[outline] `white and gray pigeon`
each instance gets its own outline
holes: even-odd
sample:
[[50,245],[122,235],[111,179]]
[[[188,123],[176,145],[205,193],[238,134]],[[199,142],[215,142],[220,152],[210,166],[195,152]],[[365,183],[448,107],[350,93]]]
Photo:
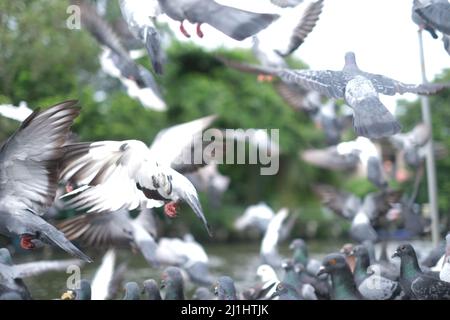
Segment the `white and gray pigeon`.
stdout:
[[81,8],[81,19],[82,27],[87,29],[90,33],[102,47],[102,52],[100,55],[100,63],[103,71],[109,75],[118,78],[127,90],[130,97],[137,99],[142,103],[144,107],[159,111],[163,111],[167,108],[154,78],[150,71],[138,64],[131,58],[130,54],[123,46],[119,38],[107,22],[96,12],[95,8],[85,1],[77,0],[72,1]]
[[318,0],[309,4],[304,13],[300,21],[294,29],[290,39],[290,42],[287,49],[285,51],[275,50],[280,56],[285,57],[290,55],[302,45],[308,35],[311,33],[320,17],[323,7],[323,0]]
[[159,32],[156,27],[153,20],[161,13],[161,11],[157,0],[148,0],[144,1],[138,0],[119,0],[119,5],[123,16],[132,34],[144,44],[146,48],[154,70],[158,74],[163,74],[164,54],[161,45],[161,38]]
[[175,218],[178,205],[182,202],[187,203],[202,222],[210,235],[209,226],[203,213],[196,189],[188,179],[178,171],[186,171],[192,166],[197,167],[203,164],[192,164],[190,152],[185,152],[185,148],[191,150],[195,135],[199,134],[213,121],[215,117],[209,116],[169,128],[159,133],[150,148],[140,141],[135,140],[117,141],[104,141],[89,143],[70,144],[65,146],[65,156],[62,164],[61,181],[76,188],[63,197],[71,197],[67,202],[67,206],[80,210],[88,209],[88,213],[93,212],[115,211],[124,208],[131,210],[143,205],[148,208],[164,206],[165,215]]
[[368,138],[361,136],[352,141],[342,142],[335,146],[319,149],[305,150],[300,153],[303,160],[316,166],[332,170],[346,170],[355,169],[359,161],[362,166],[363,171],[369,181],[382,190],[387,187],[387,182],[383,171],[381,155],[374,143]]
[[449,232],[446,236],[446,249],[444,257],[442,264],[442,268],[440,271],[440,279],[443,281],[450,282],[450,234]]
[[30,262],[19,264],[13,264],[13,262],[9,250],[5,248],[0,248],[0,300],[10,300],[14,295],[17,299],[26,300],[33,298],[22,280],[21,279],[40,275],[47,272],[54,271],[66,271],[69,266],[80,266],[83,262],[79,260],[65,260],[43,261]]
[[399,123],[382,103],[379,98],[379,94],[390,95],[409,93],[424,94],[432,94],[449,87],[449,84],[406,84],[382,75],[365,72],[358,68],[354,52],[348,52],[345,56],[345,65],[341,71],[323,70],[295,70],[284,68],[270,68],[246,64],[246,69],[250,72],[257,72],[277,76],[283,81],[289,83],[294,83],[309,90],[314,90],[329,98],[344,99],[349,107],[353,108],[353,125],[357,135],[373,139],[390,136],[399,132],[401,128]]
[[88,257],[72,244],[63,234],[41,217],[54,201],[58,184],[59,166],[64,154],[63,146],[68,140],[71,125],[81,110],[76,106],[77,102],[72,100],[60,103],[42,111],[37,109],[24,121],[20,127],[3,145],[0,150],[0,233],[9,236],[20,236],[20,245],[26,249],[32,249],[42,242],[56,246],[81,259],[91,261]]
[[4,104],[0,105],[0,115],[7,118],[18,121],[22,122],[23,121],[29,116],[30,116],[33,111],[34,110],[30,109],[25,101],[20,101],[19,106],[15,106],[11,104]]
[[420,5],[415,8],[415,12],[429,25],[439,31],[447,35],[450,35],[450,3],[446,0],[429,0],[425,1],[421,1],[421,5]]
[[180,31],[187,37],[191,37],[185,29],[183,24],[184,20],[197,24],[197,36],[204,37],[200,27],[203,22],[210,25],[233,39],[240,41],[256,34],[270,25],[274,21],[280,17],[276,14],[250,12],[220,4],[213,0],[158,0],[163,12],[172,19],[180,22]]
[[272,4],[273,4],[282,8],[292,8],[297,6],[301,4],[305,0],[270,0]]
[[113,212],[96,212],[77,216],[66,220],[58,224],[58,227],[70,241],[77,241],[88,247],[101,248],[103,249],[113,247],[130,247],[134,250],[140,251],[148,263],[153,266],[159,266],[156,257],[157,244],[155,240],[156,234],[156,228],[152,210],[142,207],[137,217],[133,218],[128,210],[123,208]]

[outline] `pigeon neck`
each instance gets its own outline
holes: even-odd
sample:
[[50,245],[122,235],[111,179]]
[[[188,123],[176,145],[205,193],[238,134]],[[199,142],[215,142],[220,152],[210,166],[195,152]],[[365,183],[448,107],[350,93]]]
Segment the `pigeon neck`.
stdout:
[[296,272],[292,269],[290,270],[286,270],[286,273],[283,279],[283,282],[287,284],[295,287],[300,281],[300,280]]
[[409,280],[414,279],[417,275],[417,274],[422,272],[419,266],[417,258],[414,252],[412,255],[406,255],[401,258],[400,274],[400,278],[407,280]]
[[294,252],[293,259],[295,263],[300,263],[306,266],[308,262],[308,256],[307,251],[301,248],[297,248]]
[[370,260],[368,254],[363,254],[356,259],[356,263],[354,271],[354,278],[356,283],[358,284],[360,283],[366,278],[367,274],[367,270],[370,265]]
[[166,293],[165,300],[184,300],[184,293],[183,286],[181,285],[173,285],[167,287],[167,291]]
[[357,289],[351,272],[348,266],[336,271],[331,274],[332,286],[332,294],[334,299],[341,300],[355,299],[359,299],[359,293]]
[[355,56],[352,54],[347,54],[345,57],[345,64],[343,70],[349,72],[353,72],[360,71],[360,70],[356,62]]

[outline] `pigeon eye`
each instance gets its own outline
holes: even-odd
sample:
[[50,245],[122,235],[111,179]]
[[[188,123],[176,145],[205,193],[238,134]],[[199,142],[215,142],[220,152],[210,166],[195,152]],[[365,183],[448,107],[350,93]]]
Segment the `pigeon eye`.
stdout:
[[336,265],[337,262],[336,259],[331,259],[329,262],[330,265]]

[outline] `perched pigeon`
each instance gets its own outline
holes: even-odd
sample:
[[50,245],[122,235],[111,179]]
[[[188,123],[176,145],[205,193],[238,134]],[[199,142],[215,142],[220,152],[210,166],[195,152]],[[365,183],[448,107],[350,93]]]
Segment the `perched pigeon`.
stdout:
[[353,121],[355,130],[358,135],[370,138],[380,138],[390,136],[400,131],[400,126],[395,118],[379,100],[379,94],[389,95],[402,94],[409,92],[419,94],[433,94],[448,87],[448,84],[422,84],[418,85],[406,84],[382,75],[365,72],[359,69],[353,51],[345,54],[345,67],[340,71],[325,70],[321,71],[309,70],[293,70],[285,68],[273,68],[250,65],[245,65],[249,72],[257,72],[276,76],[286,83],[294,83],[309,90],[314,90],[330,98],[345,99],[347,105],[353,109]]
[[164,300],[185,300],[184,289],[184,281],[180,270],[176,267],[169,267],[164,270],[162,275],[161,284],[161,289],[165,289],[165,295]]
[[278,50],[276,51],[280,56],[284,57],[288,56],[293,53],[296,49],[302,45],[306,38],[313,30],[319,18],[323,8],[323,0],[318,0],[309,4],[304,13],[299,23],[295,28],[291,37],[289,45],[286,51],[282,52]]
[[148,279],[143,282],[143,291],[146,295],[148,300],[162,300],[162,298],[160,292],[159,287],[157,283],[154,279]]
[[332,287],[331,292],[331,298],[334,300],[360,300],[364,298],[358,290],[351,271],[348,265],[345,260],[344,256],[340,254],[333,253],[328,255],[324,258],[323,262],[318,274],[319,275],[327,273],[331,276]]
[[160,13],[160,9],[157,0],[150,0],[146,1],[136,0],[119,0],[119,3],[122,14],[130,30],[136,38],[138,38],[145,46],[149,55],[154,71],[158,74],[163,74],[163,65],[164,57],[161,46],[160,34],[154,24],[153,19],[157,17]]
[[70,266],[81,266],[81,261],[77,260],[43,261],[33,262],[18,264],[13,264],[13,262],[9,251],[5,248],[0,248],[0,300],[9,300],[15,295],[18,299],[25,300],[31,299],[31,295],[22,279],[35,276],[52,271],[65,271]]
[[401,291],[399,283],[384,277],[379,273],[373,271],[368,274],[368,269],[370,265],[370,260],[368,250],[362,245],[358,245],[353,249],[356,259],[356,263],[354,273],[354,278],[359,291],[366,299],[373,300],[387,300],[392,299],[399,295]]
[[125,293],[123,299],[121,300],[140,300],[140,290],[139,285],[135,282],[128,282],[127,284],[126,282],[124,289]]
[[401,261],[400,274],[400,284],[403,290],[410,299],[425,300],[437,300],[450,299],[450,283],[438,279],[426,274],[420,269],[414,248],[409,243],[398,247],[393,256],[394,257],[399,257]]
[[263,284],[261,289],[263,290],[269,287],[271,287],[271,289],[267,292],[265,296],[266,298],[270,298],[274,293],[276,291],[276,287],[280,281],[275,271],[270,265],[265,264],[258,266],[257,272],[257,276],[258,276],[261,283]]
[[70,127],[79,113],[79,109],[75,106],[78,101],[66,101],[51,107],[43,111],[36,110],[23,122],[21,126],[3,145],[0,150],[0,233],[8,236],[19,235],[21,246],[26,249],[32,249],[41,242],[57,246],[71,254],[86,261],[92,261],[88,257],[72,244],[60,231],[40,217],[54,202],[58,183],[59,163],[62,159],[64,154],[63,146],[68,138]]
[[450,35],[450,3],[446,0],[432,0],[423,5],[421,5],[415,9],[415,13],[416,13],[429,25],[447,35]]
[[293,254],[292,259],[295,264],[301,264],[306,267],[306,271],[310,274],[314,276],[316,275],[321,264],[318,260],[313,259],[309,257],[307,245],[303,239],[298,238],[293,240],[289,245],[289,249],[293,250]]
[[219,300],[238,300],[236,290],[233,279],[227,276],[221,276],[217,281],[214,287],[214,291]]
[[160,6],[165,14],[166,14],[172,19],[180,22],[180,30],[186,37],[190,37],[183,25],[184,20],[197,24],[197,35],[203,38],[203,33],[200,28],[202,23],[208,24],[230,37],[236,40],[240,41],[257,33],[264,29],[274,21],[280,17],[276,14],[265,14],[250,12],[220,4],[212,0],[158,0]]
[[157,244],[155,240],[154,219],[153,214],[150,209],[143,208],[137,217],[133,219],[128,210],[123,208],[113,212],[103,212],[84,214],[64,221],[58,224],[58,227],[66,236],[71,241],[75,240],[80,241],[88,247],[105,248],[113,246],[115,247],[130,246],[134,249],[138,249],[149,263],[154,266],[158,265],[156,258],[156,254]]

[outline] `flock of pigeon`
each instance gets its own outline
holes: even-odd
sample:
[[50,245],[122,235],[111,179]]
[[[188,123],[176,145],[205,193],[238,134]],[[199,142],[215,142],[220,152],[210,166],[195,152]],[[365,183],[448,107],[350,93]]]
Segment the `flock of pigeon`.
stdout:
[[[328,148],[320,150],[307,150],[300,153],[304,161],[331,170],[362,170],[363,174],[379,190],[361,198],[325,185],[318,185],[313,188],[328,209],[351,221],[350,235],[355,243],[344,246],[340,252],[329,254],[320,262],[309,257],[306,243],[298,238],[291,243],[292,257],[286,260],[278,253],[277,244],[289,236],[295,221],[284,208],[276,213],[263,203],[250,207],[235,223],[236,231],[255,227],[262,233],[261,256],[263,263],[256,272],[261,281],[239,293],[232,278],[225,276],[215,279],[209,273],[208,255],[190,234],[182,238],[158,238],[152,208],[163,206],[166,217],[175,218],[180,205],[185,202],[200,220],[209,234],[213,234],[202,209],[197,190],[207,190],[218,203],[230,180],[219,174],[216,164],[188,165],[180,159],[192,145],[193,138],[211,125],[216,117],[209,116],[162,130],[149,147],[138,140],[78,142],[70,135],[73,122],[82,110],[73,99],[42,110],[30,110],[24,102],[18,107],[6,105],[0,107],[0,114],[22,122],[20,128],[0,148],[0,234],[19,238],[21,248],[31,250],[46,244],[60,248],[80,260],[44,261],[14,265],[8,249],[0,249],[0,299],[30,299],[31,295],[21,279],[51,270],[64,270],[70,265],[81,265],[92,260],[70,241],[75,241],[85,247],[108,248],[93,281],[81,280],[75,288],[64,293],[60,299],[107,299],[117,295],[122,268],[114,268],[116,257],[115,248],[125,245],[140,252],[152,268],[169,265],[162,273],[160,284],[152,278],[142,284],[147,299],[185,299],[184,284],[186,279],[200,285],[192,299],[278,299],[301,300],[336,299],[450,299],[450,236],[425,259],[409,244],[399,245],[393,256],[400,259],[396,262],[387,258],[385,244],[379,258],[375,258],[375,243],[396,239],[410,239],[426,232],[427,224],[414,200],[421,176],[418,169],[414,191],[409,196],[388,187],[386,172],[378,144],[384,141],[399,151],[404,163],[420,169],[424,160],[424,147],[430,139],[429,129],[421,123],[409,133],[403,133],[397,120],[380,101],[379,96],[408,93],[431,94],[450,88],[448,84],[406,84],[382,75],[362,71],[357,65],[354,52],[346,53],[343,70],[291,70],[285,58],[299,48],[318,21],[325,1],[317,0],[310,3],[292,34],[290,42],[285,50],[261,51],[256,35],[280,17],[275,14],[250,12],[223,5],[211,0],[119,0],[122,16],[128,27],[128,35],[121,38],[88,1],[72,0],[81,10],[81,23],[102,48],[100,62],[105,73],[119,79],[131,97],[138,99],[143,106],[161,111],[167,108],[151,72],[135,62],[127,46],[127,37],[139,41],[149,55],[155,75],[163,76],[165,60],[162,36],[155,19],[163,13],[180,23],[180,31],[187,37],[191,36],[184,27],[184,20],[196,24],[197,37],[203,37],[201,26],[204,22],[237,41],[253,36],[255,56],[260,64],[254,65],[216,57],[229,67],[258,74],[258,80],[272,82],[277,91],[294,109],[306,111],[325,133]],[[441,31],[448,52],[450,36],[450,4],[447,0],[413,1],[413,21],[436,37]],[[49,222],[52,214],[63,207],[84,212],[55,226]],[[141,295],[139,283],[125,283],[125,299],[139,299]],[[341,142],[341,134],[350,120],[358,137],[352,141]],[[298,6],[303,0],[270,0],[273,4],[286,8]],[[343,115],[337,100],[344,100],[353,113]],[[255,137],[255,144],[272,142]],[[137,218],[129,212],[139,209]],[[278,274],[282,269],[285,275],[280,279]]]

